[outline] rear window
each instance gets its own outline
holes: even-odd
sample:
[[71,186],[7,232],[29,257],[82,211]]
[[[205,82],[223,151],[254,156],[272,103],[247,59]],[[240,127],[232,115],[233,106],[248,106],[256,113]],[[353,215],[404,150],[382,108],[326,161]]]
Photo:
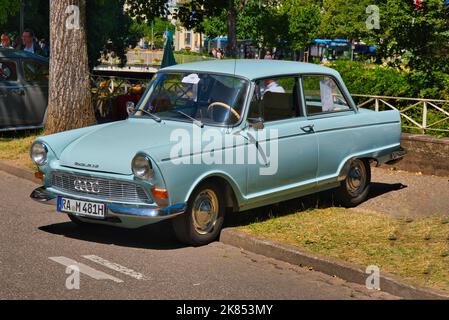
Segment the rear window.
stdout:
[[327,76],[304,76],[303,79],[304,92],[306,104],[307,112],[309,116],[325,114],[346,111],[350,111],[351,107],[335,81],[335,80]]
[[0,60],[0,82],[13,81],[17,81],[17,66],[15,62],[7,60]]

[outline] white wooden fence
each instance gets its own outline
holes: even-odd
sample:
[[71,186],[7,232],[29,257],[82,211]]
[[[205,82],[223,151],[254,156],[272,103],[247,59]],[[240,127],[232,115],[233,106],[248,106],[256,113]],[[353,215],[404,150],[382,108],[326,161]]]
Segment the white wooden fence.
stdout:
[[360,108],[371,108],[377,111],[390,109],[397,110],[401,113],[404,128],[420,130],[419,131],[424,134],[430,132],[442,132],[449,133],[449,100],[422,99],[416,98],[410,98],[383,96],[377,96],[352,94],[352,96],[359,101],[358,106]]

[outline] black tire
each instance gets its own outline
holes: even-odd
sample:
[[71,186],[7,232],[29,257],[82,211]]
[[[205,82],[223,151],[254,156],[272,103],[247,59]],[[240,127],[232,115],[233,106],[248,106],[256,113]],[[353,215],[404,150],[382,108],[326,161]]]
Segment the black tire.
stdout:
[[338,202],[343,206],[348,208],[352,208],[356,207],[362,203],[367,199],[370,190],[371,178],[371,167],[369,161],[358,159],[354,159],[351,163],[348,175],[345,180],[341,182],[340,188],[336,191],[336,197]]
[[[172,221],[173,229],[178,240],[183,243],[194,246],[200,246],[207,245],[217,240],[223,226],[226,208],[224,203],[220,197],[222,193],[220,187],[210,182],[206,182],[197,188],[193,193],[189,201],[187,211]],[[206,208],[210,207],[209,214],[203,214],[204,229],[200,229],[199,216],[202,210],[198,210],[199,206]]]

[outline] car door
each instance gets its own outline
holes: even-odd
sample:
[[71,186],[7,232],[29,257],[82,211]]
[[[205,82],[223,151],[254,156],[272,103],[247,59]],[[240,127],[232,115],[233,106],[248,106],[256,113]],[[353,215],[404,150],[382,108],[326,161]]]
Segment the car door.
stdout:
[[23,85],[19,80],[19,76],[18,69],[19,65],[17,60],[11,59],[6,59],[2,58],[0,61],[0,128],[17,126],[22,124],[22,118],[25,101],[24,97],[25,93]]
[[334,77],[327,75],[304,75],[302,79],[304,90],[304,97],[308,119],[313,121],[319,145],[319,164],[317,177],[320,183],[327,183],[329,179],[334,179],[339,173],[340,168],[344,163],[348,156],[357,152],[358,147],[361,139],[368,140],[364,137],[362,132],[357,130],[357,126],[363,125],[358,123],[356,107],[352,105],[345,92],[341,83]]
[[26,104],[26,108],[23,120],[29,125],[39,125],[43,123],[44,118],[48,103],[48,92],[49,70],[48,62],[30,59],[23,59],[23,79],[26,84],[23,89],[25,93],[24,98]]
[[249,164],[248,169],[248,181],[247,190],[250,198],[265,197],[270,197],[312,187],[315,185],[318,159],[318,145],[316,136],[311,122],[305,118],[300,97],[300,83],[298,77],[291,76],[282,78],[261,80],[256,83],[255,89],[248,116],[248,122],[257,122],[258,118],[263,119],[264,129],[248,128],[247,133],[249,140],[249,157],[256,149],[258,156],[257,164]]

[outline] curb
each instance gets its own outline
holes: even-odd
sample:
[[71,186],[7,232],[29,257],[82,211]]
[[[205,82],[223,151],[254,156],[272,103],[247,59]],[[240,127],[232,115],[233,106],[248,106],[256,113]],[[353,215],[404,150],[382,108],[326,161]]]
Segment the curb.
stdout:
[[0,170],[17,177],[20,178],[27,180],[40,185],[43,182],[40,180],[35,178],[34,173],[32,170],[16,166],[9,163],[5,161],[0,161]]
[[[220,241],[225,244],[240,248],[244,250],[303,267],[313,267],[313,270],[337,277],[349,282],[365,285],[368,274],[366,274],[362,267],[351,264],[320,255],[303,251],[296,247],[279,243],[245,234],[233,228],[222,230]],[[380,284],[383,291],[402,298],[407,299],[444,300],[449,298],[449,294],[430,289],[416,287],[401,283],[396,277],[389,274],[381,274]]]

